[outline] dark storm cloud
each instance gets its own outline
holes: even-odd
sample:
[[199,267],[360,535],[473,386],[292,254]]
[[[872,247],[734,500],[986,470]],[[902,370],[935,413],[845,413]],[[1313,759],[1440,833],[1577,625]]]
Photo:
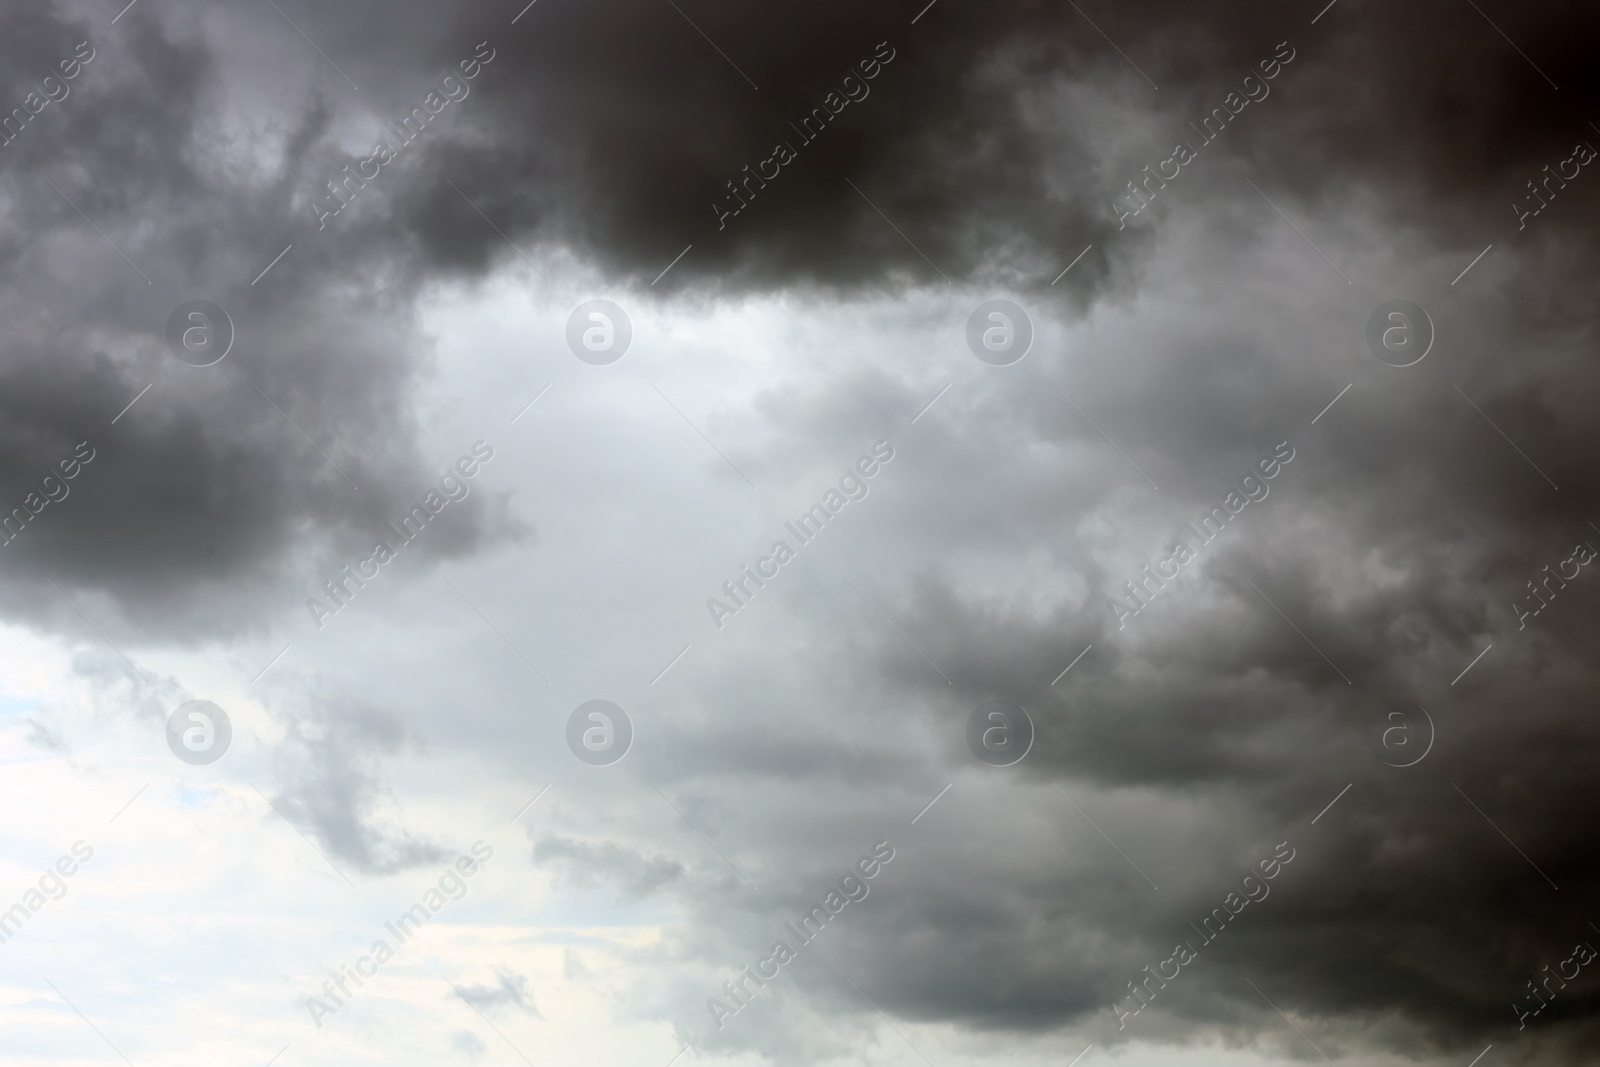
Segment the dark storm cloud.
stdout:
[[[405,240],[373,232],[295,248],[294,266],[252,288],[251,281],[293,237],[288,210],[314,147],[326,134],[331,112],[313,96],[286,118],[278,141],[233,157],[242,133],[222,105],[225,76],[203,38],[172,34],[137,9],[118,23],[61,20],[42,7],[10,16],[6,48],[26,50],[8,65],[5,92],[21,106],[45,58],[71,57],[81,41],[94,50],[63,99],[44,106],[0,152],[0,199],[10,221],[0,244],[12,267],[6,293],[0,455],[0,505],[23,531],[3,549],[15,562],[9,581],[32,594],[13,602],[21,613],[77,625],[39,576],[52,577],[70,596],[103,594],[147,636],[234,631],[263,623],[269,609],[299,602],[277,582],[296,561],[366,550],[383,519],[393,517],[438,476],[418,456],[407,387],[426,362],[411,329],[417,270],[388,248]],[[167,319],[179,303],[199,297],[222,304],[238,331],[232,353],[213,368],[189,367],[167,350]],[[481,494],[460,507],[431,542],[444,555],[471,547],[490,523]],[[94,456],[68,485],[69,494],[40,508],[41,480],[81,448]]]
[[[479,84],[472,131],[440,154],[503,229],[573,246],[623,276],[647,282],[690,242],[696,249],[674,271],[674,281],[769,288],[798,283],[881,286],[888,280],[938,282],[972,273],[1004,247],[1008,259],[1054,261],[1058,248],[1101,233],[1111,219],[1090,213],[1083,191],[1064,192],[1099,165],[1078,155],[1065,173],[1044,174],[1044,145],[1022,118],[1016,75],[986,65],[1017,50],[1032,29],[1029,16],[961,14],[943,31],[910,25],[911,12],[871,11],[856,4],[788,11],[719,5],[691,12],[695,26],[668,5],[640,2],[614,7],[601,19],[583,8],[554,4],[531,10],[514,29],[474,8],[461,42],[478,35],[494,42],[502,63]],[[448,263],[478,264],[498,239],[469,224],[455,194],[436,178],[427,192],[416,191],[400,209],[429,249]],[[743,191],[755,200],[735,217],[719,216],[740,206],[727,183],[747,180],[746,165],[767,174]],[[782,142],[795,154],[777,175],[759,165]],[[1074,41],[1061,37],[1041,65],[1062,64]],[[878,213],[880,208],[928,254],[931,265]],[[695,25],[718,44],[708,47]]]
[[[1267,87],[1276,97],[1205,152],[1249,156],[1265,184],[1287,184],[1303,195],[1327,197],[1342,182],[1381,183],[1404,224],[1447,234],[1494,202],[1510,221],[1509,198],[1589,131],[1585,109],[1594,74],[1571,44],[1592,30],[1592,14],[1570,3],[1504,12],[1498,24],[1564,86],[1559,93],[1474,10],[1442,1],[1399,7],[1348,0],[1313,27],[1305,4],[1236,3],[1198,11],[1180,3],[1086,12],[1129,58],[1125,60],[1071,4],[936,5],[912,25],[920,3],[870,9],[846,3],[779,11],[718,2],[680,11],[650,0],[631,0],[598,15],[584,7],[546,2],[526,11],[513,27],[498,7],[471,5],[429,46],[374,35],[356,8],[320,23],[343,53],[396,94],[396,70],[446,70],[484,38],[500,58],[475,87],[468,132],[449,131],[450,148],[430,148],[430,174],[400,195],[396,214],[441,262],[478,267],[499,251],[499,239],[441,179],[450,175],[506,233],[573,246],[623,276],[646,282],[691,243],[670,284],[777,287],[798,283],[877,287],[892,279],[926,284],[979,275],[1038,289],[1078,248],[1097,245],[1072,282],[1089,296],[1142,246],[1118,226],[1111,199],[1198,123],[1284,42],[1295,65]],[[1116,144],[1086,115],[1051,94],[1066,84],[1093,84],[1103,97],[1159,117],[1171,131],[1149,145]],[[712,203],[739,208],[726,183],[739,183],[783,142],[796,158],[743,191],[754,200],[735,217],[720,220]],[[816,108],[837,109],[820,133],[795,128]]]
[[[1017,856],[984,865],[1008,891],[1001,900],[968,885],[969,863],[943,865],[940,889],[913,887],[892,914],[896,934],[873,930],[857,954],[880,1006],[915,1018],[1024,1029],[1102,1022],[1144,964],[1156,964],[1255,858],[1241,842],[1289,840],[1302,849],[1295,875],[1199,963],[1204,974],[1165,991],[1132,1031],[1145,1039],[1255,1041],[1276,1019],[1245,978],[1270,991],[1278,1005],[1324,1023],[1313,1035],[1328,1054],[1359,1054],[1363,1041],[1418,1054],[1520,1042],[1555,1062],[1581,1062],[1592,1039],[1592,998],[1578,982],[1520,1036],[1511,1003],[1532,1002],[1523,984],[1584,939],[1595,878],[1593,808],[1596,679],[1587,649],[1599,620],[1588,568],[1541,586],[1580,541],[1600,545],[1593,527],[1593,417],[1565,395],[1592,396],[1599,382],[1566,320],[1590,306],[1585,272],[1496,276],[1510,292],[1437,304],[1449,346],[1403,378],[1374,362],[1347,365],[1357,384],[1325,421],[1307,425],[1345,380],[1313,392],[1300,352],[1330,353],[1356,345],[1367,307],[1343,312],[1345,340],[1298,329],[1327,297],[1271,287],[1278,313],[1256,338],[1240,337],[1228,288],[1261,269],[1247,262],[1220,271],[1193,301],[1150,321],[1149,380],[1133,386],[1080,350],[1043,373],[1086,379],[1090,415],[1110,426],[1164,489],[1123,527],[1137,562],[1107,569],[1079,514],[1131,510],[1103,488],[1076,501],[1048,490],[1054,471],[1018,450],[993,451],[998,406],[947,407],[948,438],[905,447],[904,475],[926,481],[884,541],[914,560],[895,600],[880,600],[910,641],[872,624],[888,688],[919,693],[945,729],[951,763],[965,763],[958,709],[1000,693],[1033,708],[1041,733],[1021,775],[1188,798],[1234,840],[1180,865],[1153,908],[1091,907],[1084,895],[1131,872],[1113,867],[1028,881]],[[1244,510],[1195,566],[1120,630],[1105,601],[1178,539],[1199,543],[1182,525],[1206,513],[1280,434],[1299,449],[1264,501]],[[1047,552],[1089,589],[1046,612],[963,588],[943,561],[959,550],[1030,561]],[[1031,394],[1008,392],[1011,418],[1030,422],[1035,441],[1096,441],[1103,462],[1135,484],[1138,476],[1034,376]],[[1371,723],[1400,708],[1416,728],[1418,704],[1432,712],[1440,737],[1427,762],[1405,772],[1378,764]],[[963,501],[1010,519],[1004,537],[959,539],[931,523],[928,501]],[[1562,486],[1558,492],[1451,385],[1472,383],[1492,418]],[[1116,953],[1076,952],[1076,923],[1117,940]],[[1505,366],[1493,361],[1501,339],[1520,333],[1531,358]],[[1512,604],[1538,605],[1528,580],[1555,598],[1522,628]],[[1004,967],[939,968],[934,957],[952,953]],[[1354,788],[1313,832],[1308,821],[1350,781]],[[1050,679],[1089,643],[1095,647],[1059,689]],[[1553,307],[1532,320],[1517,308],[1538,298]],[[1491,655],[1453,686],[1452,679],[1492,642]],[[1032,953],[1042,922],[1056,951]],[[928,666],[920,651],[952,679],[957,696]],[[987,474],[1003,454],[1004,478]]]
[[[968,708],[998,691],[1035,710],[1042,732],[1022,773],[1191,798],[1241,841],[1290,838],[1302,851],[1295,877],[1203,958],[1204,979],[1164,992],[1133,1033],[1180,1043],[1211,1035],[1248,1044],[1277,1025],[1248,977],[1284,1007],[1323,1022],[1312,1034],[1328,1054],[1358,1054],[1364,1042],[1419,1054],[1521,1042],[1531,1056],[1581,1063],[1593,1041],[1593,998],[1578,981],[1521,1034],[1511,1006],[1537,1007],[1524,985],[1592,935],[1583,903],[1595,888],[1593,801],[1596,679],[1586,650],[1599,621],[1586,567],[1542,585],[1581,541],[1600,546],[1593,526],[1593,418],[1579,401],[1600,385],[1569,320],[1590,307],[1586,267],[1569,276],[1538,271],[1538,251],[1496,271],[1504,297],[1438,298],[1448,346],[1407,380],[1374,363],[1350,367],[1356,387],[1319,427],[1306,425],[1345,379],[1311,396],[1307,371],[1291,371],[1299,351],[1336,352],[1357,343],[1366,308],[1345,313],[1345,339],[1296,336],[1298,312],[1325,298],[1272,289],[1280,313],[1261,339],[1240,339],[1226,288],[1259,268],[1231,267],[1203,291],[1220,314],[1190,305],[1187,324],[1153,356],[1158,386],[1089,407],[1095,418],[1121,417],[1134,459],[1164,485],[1160,507],[1127,527],[1142,557],[1118,574],[1062,549],[1063,565],[1091,590],[1047,615],[958,590],[949,576],[910,582],[893,614],[910,639],[882,633],[880,671],[936,708],[948,689],[910,645],[948,673]],[[1092,1024],[1214,904],[1251,854],[1217,842],[1215,854],[1193,860],[1153,911],[1074,909],[1132,951],[1122,963],[1068,954],[1069,928],[1042,959],[1018,936],[1116,871],[1026,885],[1014,910],[978,898],[955,914],[945,896],[963,893],[963,883],[895,909],[899,945],[963,930],[963,959],[1018,961],[1002,975],[936,968],[934,958],[887,949],[875,932],[859,961],[873,969],[880,1004],[919,1019],[961,1018],[978,1027]],[[1181,526],[1205,513],[1279,434],[1296,442],[1298,456],[1186,575],[1119,631],[1105,600],[1176,540],[1198,541]],[[1428,760],[1409,772],[1379,765],[1371,723],[1399,708],[1418,729],[1418,705],[1431,709],[1440,737]],[[1040,439],[1095,438],[1076,416],[1017,400]],[[938,536],[901,528],[892,543],[939,573]],[[935,470],[945,499],[966,496],[959,462],[919,464],[908,448],[908,470]],[[1064,503],[1055,529],[1032,527],[1038,552],[1073,534],[1076,505]],[[981,496],[988,512],[1029,518],[1038,496],[1019,491],[1014,501]],[[1051,688],[1054,672],[1092,641],[1066,688]],[[1490,423],[1490,417],[1562,486],[1557,492]],[[1498,343],[1516,335],[1528,361],[1496,361]],[[1350,781],[1354,788],[1312,833],[1308,821]],[[1555,598],[1522,628],[1516,605]],[[1452,386],[1453,378],[1474,387],[1487,419]],[[950,731],[952,760],[965,760],[958,731]],[[1102,443],[1104,462],[1137,477]],[[1011,887],[1018,863],[993,864]],[[1492,642],[1490,657],[1451,683]],[[1526,316],[1523,301],[1551,308]],[[950,436],[971,442],[970,424]]]

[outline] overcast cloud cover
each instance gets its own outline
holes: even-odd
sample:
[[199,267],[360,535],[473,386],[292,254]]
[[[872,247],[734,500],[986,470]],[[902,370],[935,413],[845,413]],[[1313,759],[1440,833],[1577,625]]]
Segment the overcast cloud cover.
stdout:
[[[0,517],[0,1062],[22,1064],[675,1064],[1576,1065],[1600,1060],[1600,890],[1597,433],[1598,13],[1578,2],[1315,0],[730,3],[725,0],[14,2],[0,31]],[[997,356],[979,344],[992,300],[1010,301],[1014,347]]]

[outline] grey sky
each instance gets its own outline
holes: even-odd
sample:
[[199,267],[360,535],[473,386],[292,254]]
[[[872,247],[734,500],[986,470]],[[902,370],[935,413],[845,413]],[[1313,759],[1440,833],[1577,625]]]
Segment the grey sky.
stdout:
[[[30,515],[2,553],[6,832],[0,909],[93,828],[97,858],[0,953],[20,1063],[109,1054],[60,993],[137,1064],[219,1055],[282,1062],[506,1062],[579,1053],[603,1063],[721,1057],[730,1062],[1068,1062],[1085,1047],[1132,1062],[1397,1063],[1586,1062],[1594,1040],[1587,970],[1517,1026],[1589,925],[1596,603],[1593,449],[1595,178],[1574,145],[1600,144],[1585,46],[1596,19],[1576,4],[1370,3],[816,5],[784,11],[724,3],[207,4],[143,2],[8,10],[0,92],[29,118],[0,154],[5,256],[0,506]],[[320,1028],[305,1003],[476,839],[497,851],[469,892]],[[706,1006],[880,840],[897,858],[722,1029]],[[1028,709],[1036,738],[1021,764],[990,768],[966,748],[968,715],[995,696]],[[163,724],[191,696],[228,709],[234,747],[209,766],[174,760]],[[968,315],[991,298],[1022,305],[1035,333],[1026,359],[994,367],[967,349]],[[625,708],[635,739],[621,762],[591,767],[567,749],[568,715],[594,698]],[[1392,367],[1367,347],[1369,317],[1396,298],[1425,307],[1435,335],[1420,363]],[[166,339],[174,308],[201,299],[225,308],[235,344],[213,367],[180,362]],[[568,346],[569,315],[597,297],[626,310],[633,340],[616,363],[582,362]],[[810,544],[786,529],[881,440],[895,453]],[[403,550],[391,529],[481,440],[495,454]],[[1296,857],[1212,944],[1194,928],[1284,841]],[[705,603],[782,538],[796,553],[719,628]],[[1264,458],[1294,454],[1205,546],[1192,531]],[[1182,941],[1198,955],[1120,1030],[1114,1006]],[[319,625],[306,605],[384,540],[397,551]],[[1110,607],[1182,540],[1198,551],[1130,618]],[[84,40],[95,56],[35,115],[27,95]],[[62,499],[25,504],[82,441],[95,450]],[[1402,769],[1384,739],[1398,721],[1425,759]],[[378,169],[329,191],[383,142],[398,152]],[[732,193],[783,142],[794,158]],[[417,107],[428,120],[407,144],[393,126]]]

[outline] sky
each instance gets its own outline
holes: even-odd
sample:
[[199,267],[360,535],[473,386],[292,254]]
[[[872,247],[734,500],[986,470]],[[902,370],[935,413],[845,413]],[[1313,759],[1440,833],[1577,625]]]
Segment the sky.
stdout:
[[1598,15],[1566,0],[1274,0],[757,5],[708,0],[314,3],[305,0],[53,0],[5,5],[0,60],[0,788],[0,1064],[388,1064],[1232,1066],[1590,1064],[1600,1052],[1600,832],[1595,829],[1600,561],[1595,278],[1600,242]]

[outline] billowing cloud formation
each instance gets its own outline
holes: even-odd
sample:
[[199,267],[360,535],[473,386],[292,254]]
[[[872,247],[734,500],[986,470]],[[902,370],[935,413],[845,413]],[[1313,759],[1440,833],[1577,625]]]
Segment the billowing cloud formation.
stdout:
[[[72,58],[80,41],[94,51],[62,99],[31,118],[0,152],[0,173],[12,222],[5,250],[17,281],[7,292],[0,483],[15,539],[7,543],[23,611],[71,617],[39,575],[65,588],[107,594],[147,635],[258,626],[273,578],[308,557],[334,558],[367,548],[384,519],[396,519],[438,475],[419,457],[407,388],[426,354],[408,332],[418,273],[406,257],[384,250],[405,238],[295,248],[297,270],[251,282],[292,239],[287,217],[312,149],[327,132],[330,113],[315,101],[289,121],[275,146],[251,143],[225,106],[227,86],[204,39],[167,35],[155,20],[135,13],[108,39],[102,26],[59,20],[42,7],[13,17],[27,32],[6,42],[19,51],[6,96],[23,103],[40,56]],[[168,320],[180,303],[205,298],[223,306],[237,333],[230,354],[214,367],[191,367],[168,350]],[[432,541],[446,555],[480,539],[489,513],[481,496],[454,510]],[[28,497],[81,444],[95,459],[68,488],[71,496],[36,512]]]
[[[1280,1007],[1331,1057],[1469,1055],[1490,1041],[1537,1062],[1583,1063],[1594,1040],[1592,975],[1546,982],[1587,935],[1595,764],[1592,569],[1577,546],[1594,543],[1594,203],[1593,12],[1578,5],[1323,4],[929,6],[570,5],[544,0],[528,9],[285,5],[195,18],[141,4],[116,25],[34,10],[4,40],[4,92],[26,109],[37,61],[93,42],[96,57],[0,151],[11,275],[0,383],[0,487],[18,507],[85,440],[95,456],[7,547],[14,617],[75,628],[80,620],[41,579],[116,609],[142,637],[184,642],[247,629],[358,552],[438,477],[414,411],[431,360],[417,306],[440,286],[585,269],[688,321],[756,301],[797,347],[802,317],[855,363],[793,360],[748,391],[707,400],[742,440],[726,450],[770,492],[808,501],[864,439],[893,433],[900,458],[837,532],[858,554],[807,549],[804,573],[751,601],[678,696],[657,696],[635,760],[651,777],[626,815],[535,834],[530,856],[566,889],[612,883],[626,903],[667,901],[683,921],[635,956],[641,1009],[699,1048],[818,1058],[853,1050],[883,1011],[963,1035],[1234,1045],[1292,1058],[1306,1053]],[[408,752],[406,720],[345,700],[291,719],[278,798],[285,815],[360,873],[432,863],[444,850],[380,818],[380,762]],[[704,1006],[880,836],[901,850],[893,868],[724,1029]],[[972,291],[1005,290],[1031,308],[1041,335],[1027,363],[980,379],[960,340]],[[966,715],[995,694],[1032,709],[1038,737],[1020,768],[993,774],[964,748]],[[524,695],[509,683],[480,701],[455,700],[429,724],[484,762],[504,760]],[[228,308],[238,347],[215,368],[188,367],[166,348],[171,309],[202,297]],[[1435,333],[1427,358],[1405,369],[1378,362],[1364,340],[1375,307],[1400,297],[1426,307]],[[517,528],[484,490],[440,520],[438,551],[462,558]],[[693,511],[662,554],[682,573],[731,573],[718,538],[732,509]],[[637,530],[661,512],[596,490],[596,478],[548,508]],[[689,823],[681,849],[642,829],[646,809]],[[593,530],[573,521],[562,559],[584,577]],[[591,585],[563,624],[605,632]],[[1262,862],[1283,846],[1296,856],[1255,900]],[[914,345],[871,317],[888,307],[916,320]],[[457,666],[419,622],[414,656]],[[525,1003],[505,976],[471,1003]],[[451,684],[498,686],[463,669]],[[1293,452],[1270,480],[1258,464]]]
[[[1181,3],[1089,16],[1069,4],[1031,4],[995,9],[940,3],[912,24],[911,13],[840,4],[781,13],[715,3],[686,12],[641,0],[612,9],[607,19],[561,5],[528,11],[514,28],[488,10],[470,9],[433,45],[386,41],[384,68],[368,55],[372,76],[395,85],[392,48],[412,50],[421,69],[450,68],[482,37],[499,56],[462,111],[426,180],[405,194],[398,213],[444,262],[480,264],[502,248],[442,179],[466,176],[477,204],[505,232],[577,247],[624,275],[648,280],[689,242],[696,252],[673,270],[674,284],[879,286],[890,276],[930,283],[980,273],[1014,277],[1118,229],[1109,202],[1182,139],[1205,147],[1195,129],[1217,107],[1229,118],[1266,99],[1210,151],[1246,155],[1264,183],[1327,195],[1349,183],[1382,183],[1392,220],[1449,235],[1464,216],[1506,199],[1588,132],[1583,91],[1592,74],[1572,48],[1592,14],[1568,4],[1510,13],[1500,25],[1542,64],[1535,69],[1482,18],[1458,19],[1453,4],[1392,8],[1354,4],[1311,25],[1304,12],[1269,3],[1238,3],[1200,13]],[[1106,248],[1076,274],[1075,285],[1102,278],[1130,253]],[[331,30],[355,46],[366,25],[353,10]],[[1160,140],[1140,144],[1132,138],[1134,119],[1159,119]],[[412,105],[395,89],[393,119]],[[1567,84],[1557,94],[1541,69]],[[713,203],[740,213],[721,221]]]

